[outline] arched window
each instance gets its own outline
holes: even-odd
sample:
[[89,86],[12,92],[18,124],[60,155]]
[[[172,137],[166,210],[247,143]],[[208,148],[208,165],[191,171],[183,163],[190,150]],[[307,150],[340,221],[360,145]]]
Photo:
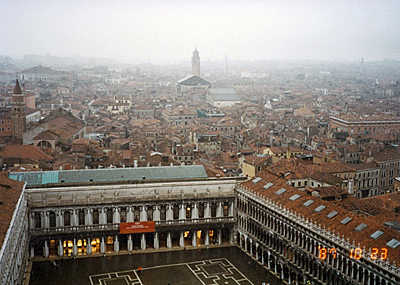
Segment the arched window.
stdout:
[[49,226],[52,227],[56,227],[56,218],[54,210],[53,212],[52,210],[49,214]]

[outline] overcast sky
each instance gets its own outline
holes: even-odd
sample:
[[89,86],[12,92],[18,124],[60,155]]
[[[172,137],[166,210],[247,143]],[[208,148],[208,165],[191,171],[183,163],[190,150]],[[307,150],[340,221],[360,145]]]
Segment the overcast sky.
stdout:
[[368,61],[388,58],[400,60],[400,1],[394,0],[249,0],[240,1],[232,0],[213,1],[167,0],[28,0],[0,0],[0,54],[20,58],[24,54],[68,56],[87,56],[107,58],[126,59],[132,62],[147,62],[148,58],[153,63],[164,64],[189,60],[196,45],[200,53],[201,60],[223,60],[226,54],[230,60],[312,59],[323,60],[359,60],[362,56]]

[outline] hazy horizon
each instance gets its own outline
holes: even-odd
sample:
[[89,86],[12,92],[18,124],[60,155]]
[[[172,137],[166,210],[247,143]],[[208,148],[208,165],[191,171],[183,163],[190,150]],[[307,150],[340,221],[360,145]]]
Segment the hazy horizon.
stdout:
[[82,0],[60,1],[40,0],[36,1],[0,0],[0,55],[11,56],[19,59],[25,54],[90,57],[115,59],[125,62],[145,62],[149,59],[154,64],[178,63],[189,60],[196,45],[200,53],[201,61],[213,60],[222,60],[227,56],[229,60],[335,60],[355,61],[363,57],[368,61],[382,60],[385,58],[399,60],[400,36],[400,2],[395,0],[374,1],[344,0],[319,1],[315,0],[299,1],[292,0],[206,1],[195,3],[184,1],[166,1],[154,0],[144,1],[126,0],[106,1]]

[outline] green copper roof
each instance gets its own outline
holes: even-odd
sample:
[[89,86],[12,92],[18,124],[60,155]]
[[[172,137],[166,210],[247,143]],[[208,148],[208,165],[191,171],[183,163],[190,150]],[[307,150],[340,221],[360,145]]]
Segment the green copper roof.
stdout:
[[207,178],[206,172],[203,166],[197,165],[199,166],[178,166],[156,167],[130,168],[99,169],[75,170],[44,171],[40,172],[13,172],[9,173],[9,178],[14,180],[27,182],[27,186],[43,185],[50,184],[74,183],[97,182],[111,182],[122,181],[145,180],[174,179]]

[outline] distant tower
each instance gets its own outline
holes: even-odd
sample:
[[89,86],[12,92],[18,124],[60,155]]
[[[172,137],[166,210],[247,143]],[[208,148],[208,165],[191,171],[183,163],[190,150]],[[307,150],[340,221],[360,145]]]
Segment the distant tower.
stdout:
[[227,74],[229,70],[228,65],[228,58],[226,54],[225,59],[225,63],[224,68],[225,74]]
[[195,75],[200,76],[200,62],[199,51],[198,53],[197,48],[196,46],[194,52],[193,50],[192,65],[192,74]]
[[364,59],[362,56],[361,61],[361,71],[364,71]]
[[14,144],[23,144],[23,134],[26,129],[26,123],[25,104],[24,99],[18,79],[17,78],[16,84],[12,98],[12,130],[13,140]]

